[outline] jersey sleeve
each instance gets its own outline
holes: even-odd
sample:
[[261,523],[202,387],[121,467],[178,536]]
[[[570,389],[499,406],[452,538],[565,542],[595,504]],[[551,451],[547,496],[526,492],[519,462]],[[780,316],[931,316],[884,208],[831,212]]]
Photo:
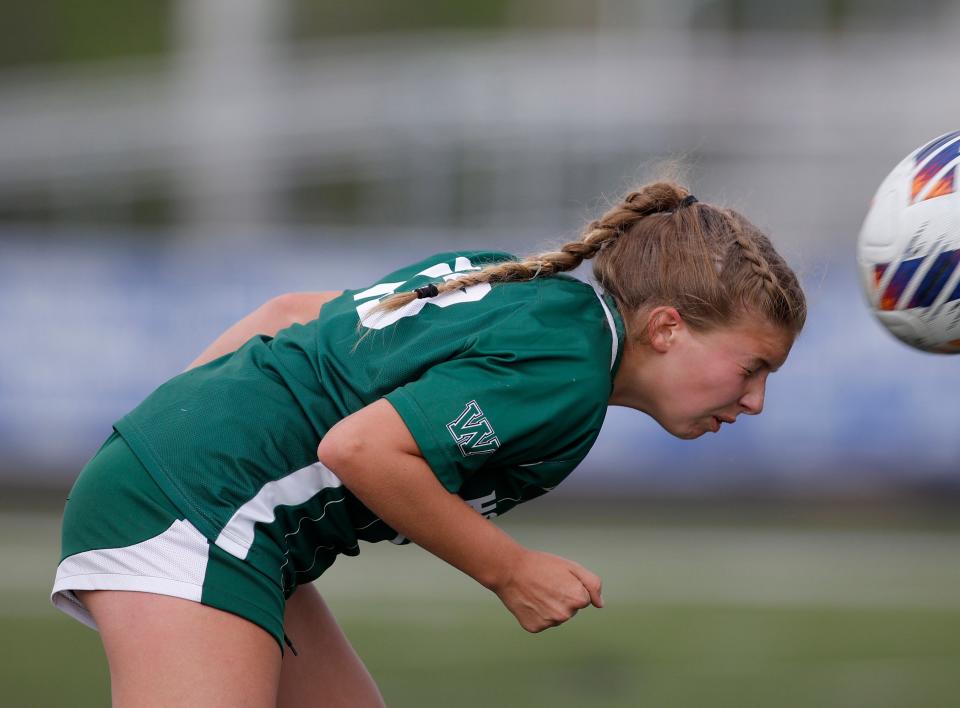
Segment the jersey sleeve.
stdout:
[[540,470],[552,472],[541,482],[550,485],[559,467],[550,461],[557,456],[563,457],[560,467],[580,461],[602,425],[610,390],[609,372],[601,365],[560,350],[526,357],[514,354],[495,354],[457,358],[432,366],[421,378],[389,392],[385,397],[400,414],[438,480],[451,492],[457,492],[468,478],[481,466],[520,470],[534,478]]

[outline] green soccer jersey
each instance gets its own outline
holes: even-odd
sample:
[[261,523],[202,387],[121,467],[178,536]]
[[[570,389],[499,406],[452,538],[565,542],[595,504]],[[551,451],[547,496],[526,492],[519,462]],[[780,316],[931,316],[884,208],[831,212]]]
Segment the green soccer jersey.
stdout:
[[391,274],[369,288],[348,291],[325,305],[316,320],[279,331],[275,337],[256,336],[235,352],[173,378],[114,426],[185,516],[212,542],[272,575],[288,590],[321,574],[339,554],[356,555],[359,541],[404,540],[351,494],[315,455],[320,439],[338,420],[383,397],[398,411],[438,480],[490,519],[555,487],[588,453],[601,427],[623,346],[624,327],[612,298],[573,278],[558,276],[493,286],[483,284],[413,302],[391,313],[370,314],[382,298],[515,257],[502,252],[443,253]]

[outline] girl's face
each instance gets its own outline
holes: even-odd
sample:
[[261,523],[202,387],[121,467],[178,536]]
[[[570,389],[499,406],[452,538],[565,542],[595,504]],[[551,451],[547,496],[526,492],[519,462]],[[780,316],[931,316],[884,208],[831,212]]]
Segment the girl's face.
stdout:
[[756,415],[762,411],[767,377],[784,363],[793,342],[793,335],[761,320],[745,320],[736,324],[703,332],[692,331],[673,308],[658,308],[651,318],[649,342],[628,348],[616,379],[611,404],[637,408],[649,414],[673,435],[686,439],[696,438],[707,432],[717,432],[723,423],[732,424],[740,414]]

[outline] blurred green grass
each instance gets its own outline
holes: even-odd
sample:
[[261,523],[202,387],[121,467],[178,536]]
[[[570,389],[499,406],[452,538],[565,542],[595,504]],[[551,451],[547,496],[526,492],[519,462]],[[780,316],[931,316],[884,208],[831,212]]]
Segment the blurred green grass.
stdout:
[[[416,547],[366,546],[358,559],[342,559],[317,583],[392,706],[609,707],[876,707],[946,708],[958,705],[960,670],[960,531],[955,528],[867,525],[751,523],[749,518],[706,525],[694,517],[668,523],[633,523],[620,516],[534,516],[524,520],[521,515],[502,524],[524,543],[576,559],[604,577],[605,609],[583,611],[568,625],[536,635],[525,634],[491,594]],[[0,560],[5,570],[0,583],[0,691],[0,706],[108,706],[108,675],[96,634],[49,608],[47,594],[57,555],[57,515],[7,513],[0,515]]]

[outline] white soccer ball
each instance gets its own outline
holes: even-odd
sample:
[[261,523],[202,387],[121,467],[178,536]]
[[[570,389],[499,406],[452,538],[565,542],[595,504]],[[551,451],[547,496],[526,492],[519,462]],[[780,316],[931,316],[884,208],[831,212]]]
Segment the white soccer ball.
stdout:
[[960,200],[957,189],[960,160],[960,130],[936,138],[912,153],[893,169],[877,190],[860,232],[857,252],[862,285],[875,316],[897,338],[914,347],[931,352],[960,353]]

